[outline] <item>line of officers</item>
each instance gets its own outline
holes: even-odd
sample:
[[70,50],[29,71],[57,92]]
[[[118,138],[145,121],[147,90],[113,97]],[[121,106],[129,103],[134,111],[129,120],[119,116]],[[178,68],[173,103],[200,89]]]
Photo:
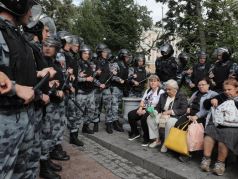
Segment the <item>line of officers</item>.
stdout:
[[[70,132],[70,143],[79,146],[84,146],[83,142],[78,139],[79,125],[83,123],[82,132],[92,134],[98,131],[101,110],[105,110],[105,121],[107,133],[112,134],[113,130],[124,132],[119,120],[122,97],[142,97],[147,79],[149,75],[145,68],[145,57],[141,54],[136,55],[133,61],[131,53],[126,49],[121,49],[116,57],[112,56],[109,48],[103,43],[97,44],[95,56],[89,46],[83,43],[83,39],[66,31],[60,31],[56,33],[56,29],[53,19],[41,13],[42,7],[34,0],[0,0],[0,103],[0,178],[35,178],[39,175],[43,178],[57,179],[62,177],[55,172],[63,170],[61,166],[54,163],[50,159],[61,160],[69,160],[70,156],[63,150],[62,145],[64,131],[67,125]],[[231,54],[227,48],[219,48],[215,50],[214,55],[216,59],[215,63],[211,65],[206,62],[206,53],[199,52],[199,62],[191,69],[187,67],[189,56],[185,53],[180,54],[177,61],[173,56],[173,47],[169,44],[164,44],[160,49],[162,56],[156,60],[156,73],[163,83],[169,79],[175,79],[181,84],[186,83],[192,88],[196,88],[197,82],[208,75],[213,81],[214,89],[221,90],[223,81],[230,76],[236,76],[237,66],[231,59]],[[93,122],[93,130],[89,125]]]
[[[70,143],[79,146],[84,146],[83,142],[78,139],[78,135],[80,124],[83,123],[82,132],[92,134],[98,131],[98,126],[101,111],[105,110],[105,121],[107,133],[112,134],[114,130],[123,132],[123,128],[118,119],[120,114],[119,110],[121,101],[123,96],[131,96],[138,97],[142,96],[144,88],[148,75],[145,69],[145,60],[144,56],[140,54],[136,56],[134,66],[130,67],[131,61],[131,53],[126,49],[121,49],[116,57],[112,56],[110,50],[106,45],[101,43],[96,46],[96,56],[93,57],[92,49],[87,45],[83,43],[83,39],[66,31],[61,31],[57,32],[53,19],[41,13],[43,8],[34,0],[0,0],[0,98],[0,178],[37,178],[39,174],[41,178],[57,179],[61,178],[57,172],[62,170],[61,166],[51,161],[51,159],[65,161],[71,158],[63,149],[62,144],[64,131],[67,125],[70,132]],[[93,123],[93,130],[88,126]]]
[[162,82],[164,82],[170,79],[173,79],[177,81],[179,85],[179,87],[186,86],[193,91],[197,90],[197,84],[201,79],[208,78],[211,84],[211,88],[215,91],[222,92],[222,85],[225,80],[229,78],[233,78],[238,79],[238,65],[234,62],[233,58],[233,54],[231,49],[227,47],[221,47],[214,49],[210,59],[212,60],[208,61],[208,56],[205,51],[200,51],[196,54],[198,61],[191,65],[190,58],[191,60],[191,55],[185,52],[182,52],[179,54],[177,60],[173,55],[174,51],[172,46],[169,44],[165,44],[160,47],[161,56],[156,59],[155,65],[156,69],[156,73]]

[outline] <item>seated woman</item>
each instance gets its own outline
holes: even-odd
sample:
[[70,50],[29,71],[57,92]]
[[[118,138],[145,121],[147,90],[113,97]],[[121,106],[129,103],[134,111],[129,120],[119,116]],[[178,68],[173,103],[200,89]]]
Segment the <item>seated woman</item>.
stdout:
[[164,90],[160,88],[160,80],[158,76],[156,75],[151,75],[148,80],[149,80],[149,89],[146,90],[140,103],[140,104],[139,108],[136,109],[129,112],[128,115],[128,121],[130,125],[131,129],[131,131],[129,134],[129,139],[127,140],[133,140],[140,137],[139,130],[138,132],[137,125],[137,121],[139,120],[141,121],[141,125],[143,132],[143,138],[144,140],[142,146],[148,146],[149,140],[149,135],[147,123],[146,121],[149,114],[150,113],[146,112],[146,108],[149,106],[151,106],[155,107],[157,104],[162,93],[163,95],[164,91]]
[[[162,94],[158,103],[155,109],[160,113],[163,115],[169,115],[169,117],[166,121],[165,126],[165,139],[166,139],[169,133],[170,129],[174,126],[177,121],[179,117],[186,113],[187,107],[188,107],[187,100],[186,96],[180,92],[178,92],[179,88],[177,82],[174,80],[169,80],[165,83],[166,93]],[[167,152],[167,148],[163,145],[162,144],[161,151],[162,153]],[[159,142],[159,138],[158,138],[156,142]]]
[[[204,155],[200,166],[202,170],[207,172],[210,171],[211,157],[212,152],[216,142],[218,143],[218,155],[217,160],[214,166],[213,172],[217,175],[223,175],[225,171],[225,161],[227,157],[229,149],[234,152],[234,154],[238,155],[238,128],[236,127],[226,127],[222,125],[215,125],[211,116],[206,127],[205,132],[206,135],[204,141],[204,151],[203,155]],[[223,82],[224,93],[218,95],[211,99],[205,100],[204,102],[204,106],[207,110],[211,108],[212,106],[215,107],[219,106],[221,104],[226,101],[231,99],[235,101],[235,107],[238,108],[238,82],[234,79],[229,79]]]
[[[175,127],[181,126],[189,120],[190,122],[191,123],[195,121],[199,122],[197,123],[202,123],[205,128],[206,117],[208,113],[208,110],[205,109],[203,105],[204,101],[207,99],[209,99],[217,95],[218,95],[218,93],[209,89],[210,85],[209,84],[209,79],[207,79],[205,78],[199,81],[198,82],[198,91],[194,92],[189,101],[189,108],[188,106],[186,115],[183,116],[176,122]],[[179,159],[182,162],[186,162],[189,158],[185,156],[180,156]],[[186,130],[187,128],[188,127],[183,128]]]

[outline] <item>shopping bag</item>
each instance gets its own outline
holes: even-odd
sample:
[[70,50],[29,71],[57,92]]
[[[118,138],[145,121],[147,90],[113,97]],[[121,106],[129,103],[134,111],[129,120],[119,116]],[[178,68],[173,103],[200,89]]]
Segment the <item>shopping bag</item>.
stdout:
[[181,154],[186,155],[188,156],[189,154],[187,142],[187,131],[182,130],[189,124],[189,120],[188,123],[186,120],[186,124],[182,129],[176,128],[174,127],[170,129],[168,137],[165,140],[164,145],[169,149],[173,151],[177,152]]
[[165,128],[166,123],[167,121],[170,117],[170,115],[166,115],[161,113],[158,115],[158,123],[160,128]]
[[195,122],[191,123],[188,127],[187,132],[187,139],[188,149],[190,152],[194,151],[203,150],[204,138],[204,129],[203,124]]
[[216,125],[220,125],[230,127],[238,127],[238,109],[236,108],[235,101],[233,100],[227,100],[215,108],[213,107],[212,106],[211,111],[212,115],[214,124]]

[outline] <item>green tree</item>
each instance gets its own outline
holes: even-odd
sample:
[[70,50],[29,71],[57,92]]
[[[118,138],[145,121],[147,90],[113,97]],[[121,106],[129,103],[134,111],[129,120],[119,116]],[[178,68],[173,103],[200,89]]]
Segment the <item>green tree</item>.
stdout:
[[56,24],[57,30],[65,30],[72,31],[75,21],[76,16],[77,8],[72,2],[72,0],[40,0],[41,5],[42,3],[44,13],[53,18]]
[[[200,1],[188,0],[156,0],[159,2],[163,2],[168,4],[169,10],[163,20],[164,24],[165,24],[164,28],[166,31],[165,35],[162,38],[162,42],[165,41],[172,40],[176,37],[180,39],[177,45],[181,49],[187,52],[194,52],[199,49],[203,49],[211,53],[213,49],[219,46],[226,46],[236,48],[238,47],[238,35],[237,28],[238,8],[238,4],[236,0],[204,0]],[[163,25],[160,21],[159,26]]]

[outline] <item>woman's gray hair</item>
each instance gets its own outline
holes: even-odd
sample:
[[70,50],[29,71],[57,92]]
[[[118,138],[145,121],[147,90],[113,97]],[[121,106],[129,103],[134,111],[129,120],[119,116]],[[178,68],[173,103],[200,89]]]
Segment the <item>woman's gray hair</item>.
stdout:
[[179,89],[179,88],[178,84],[175,80],[172,79],[168,80],[166,83],[165,81],[165,85],[166,89],[168,85],[169,86],[177,90]]

